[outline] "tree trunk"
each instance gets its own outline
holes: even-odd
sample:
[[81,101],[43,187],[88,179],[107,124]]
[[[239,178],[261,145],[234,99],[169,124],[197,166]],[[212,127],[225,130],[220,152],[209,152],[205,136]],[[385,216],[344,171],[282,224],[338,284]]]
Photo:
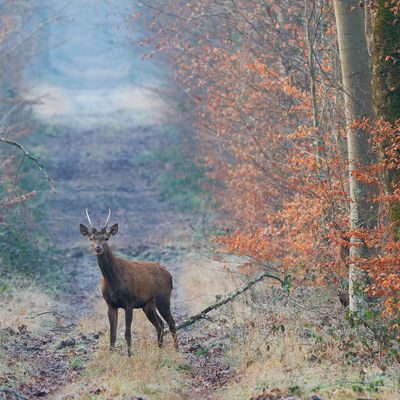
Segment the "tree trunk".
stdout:
[[[400,58],[397,52],[400,48],[400,24],[398,24],[398,19],[390,9],[390,6],[385,7],[386,1],[380,0],[375,2],[371,14],[371,29],[372,37],[371,48],[373,68],[372,84],[373,92],[373,104],[375,113],[377,118],[382,118],[389,122],[393,123],[400,118]],[[400,174],[396,171],[386,171],[384,178],[387,192],[391,193],[394,186],[400,182]],[[400,225],[400,203],[392,205],[390,211],[391,220],[396,223],[396,227],[397,235],[399,235]],[[389,143],[383,143],[382,150],[382,156],[384,153],[384,149]],[[391,57],[386,61],[387,56]]]
[[[372,187],[360,181],[354,176],[353,171],[370,164],[370,144],[367,135],[360,129],[350,127],[356,121],[372,115],[371,88],[371,77],[369,65],[369,58],[365,34],[364,13],[357,1],[347,1],[335,0],[334,3],[343,85],[345,100],[349,173],[350,210],[350,230],[354,232],[373,227],[376,222],[376,211],[370,200]],[[349,295],[349,303],[350,311],[355,314],[362,314],[366,307],[366,296],[365,292],[366,276],[364,272],[358,268],[359,260],[368,257],[368,250],[364,242],[355,236],[350,238]]]

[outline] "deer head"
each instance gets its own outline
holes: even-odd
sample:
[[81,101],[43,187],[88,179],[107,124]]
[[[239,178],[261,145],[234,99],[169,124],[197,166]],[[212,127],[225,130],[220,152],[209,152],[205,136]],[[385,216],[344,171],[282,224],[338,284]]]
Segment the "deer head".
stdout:
[[109,230],[107,226],[111,215],[111,210],[109,210],[108,216],[106,221],[104,225],[101,229],[96,229],[93,225],[89,216],[88,209],[86,209],[86,214],[90,227],[90,228],[80,223],[80,231],[83,236],[87,236],[92,243],[93,250],[96,255],[100,255],[104,252],[107,247],[107,242],[111,236],[115,235],[118,231],[118,224],[113,224]]

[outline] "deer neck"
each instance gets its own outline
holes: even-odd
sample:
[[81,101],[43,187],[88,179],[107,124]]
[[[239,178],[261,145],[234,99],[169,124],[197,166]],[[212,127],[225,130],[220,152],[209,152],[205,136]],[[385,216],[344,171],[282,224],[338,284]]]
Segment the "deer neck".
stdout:
[[118,265],[117,261],[110,248],[106,245],[102,254],[97,255],[97,261],[103,276],[111,285],[119,281],[118,276],[119,278],[118,269]]

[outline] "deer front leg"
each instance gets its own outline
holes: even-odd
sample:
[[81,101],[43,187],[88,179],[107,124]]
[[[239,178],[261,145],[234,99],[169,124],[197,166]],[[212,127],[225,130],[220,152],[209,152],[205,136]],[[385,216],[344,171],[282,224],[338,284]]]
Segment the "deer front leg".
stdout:
[[125,337],[127,345],[128,356],[130,357],[131,355],[131,328],[133,312],[133,308],[129,307],[128,306],[125,310],[125,325],[126,323],[125,332]]
[[108,307],[108,315],[110,327],[110,350],[112,350],[115,344],[116,340],[117,329],[118,317],[118,309],[114,307],[109,304]]

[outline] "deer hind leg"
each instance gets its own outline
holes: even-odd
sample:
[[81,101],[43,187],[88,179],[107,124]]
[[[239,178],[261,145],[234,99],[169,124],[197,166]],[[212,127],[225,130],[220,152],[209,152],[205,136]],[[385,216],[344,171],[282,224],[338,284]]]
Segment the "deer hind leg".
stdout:
[[178,350],[178,344],[176,332],[176,325],[171,313],[170,307],[170,303],[168,302],[163,302],[161,301],[157,303],[157,308],[163,318],[164,318],[168,325],[173,338],[174,344],[175,349]]
[[131,357],[131,329],[133,313],[133,308],[129,307],[128,306],[125,310],[125,325],[126,323],[125,330],[125,340],[126,338],[128,356]]
[[164,325],[161,319],[157,314],[156,309],[154,302],[149,302],[144,308],[143,306],[143,310],[146,316],[156,329],[157,333],[158,345],[161,349],[163,342],[163,333]]
[[117,326],[118,320],[118,309],[109,305],[108,306],[108,315],[110,327],[110,349],[113,349],[114,346],[116,341]]

